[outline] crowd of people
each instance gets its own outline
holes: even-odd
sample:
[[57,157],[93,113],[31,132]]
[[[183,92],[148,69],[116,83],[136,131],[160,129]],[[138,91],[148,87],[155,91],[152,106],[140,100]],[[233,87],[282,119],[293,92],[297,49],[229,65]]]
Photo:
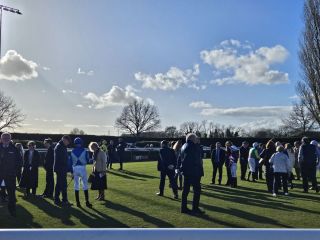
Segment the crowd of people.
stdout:
[[[91,209],[92,205],[89,200],[89,182],[91,185],[91,190],[98,190],[98,195],[96,200],[105,201],[105,189],[107,189],[107,181],[106,177],[107,169],[112,167],[112,163],[116,157],[120,164],[120,169],[123,170],[123,160],[125,144],[121,138],[114,151],[107,152],[104,148],[104,142],[100,145],[96,142],[91,142],[88,147],[91,154],[85,149],[82,139],[78,137],[74,139],[73,144],[74,147],[69,155],[68,148],[72,143],[71,138],[66,135],[55,145],[51,139],[45,139],[44,144],[46,151],[43,164],[46,174],[45,178],[46,182],[43,194],[37,195],[40,161],[40,154],[36,149],[36,145],[34,141],[27,142],[28,149],[24,151],[22,144],[18,143],[14,144],[10,133],[6,132],[1,134],[0,143],[0,199],[2,203],[8,202],[8,208],[9,212],[12,216],[16,216],[16,203],[17,201],[15,193],[17,187],[24,191],[25,198],[35,197],[48,198],[53,199],[55,205],[66,207],[74,205],[68,201],[68,196],[67,187],[72,182],[67,180],[68,173],[70,173],[71,180],[74,180],[74,190],[77,207],[81,207],[79,190],[81,184],[85,198],[85,205]],[[87,176],[86,167],[88,163],[92,163],[92,169],[91,174]],[[109,151],[113,145],[112,141],[108,146]]]
[[[80,194],[81,184],[84,194],[86,207],[92,207],[89,197],[89,183],[91,190],[99,191],[96,200],[104,201],[107,187],[107,170],[112,168],[112,164],[117,160],[120,164],[119,171],[123,169],[126,144],[121,138],[116,146],[113,140],[108,143],[104,141],[100,145],[96,142],[89,143],[89,153],[84,145],[83,141],[79,136],[72,141],[70,137],[66,135],[55,145],[50,138],[43,140],[46,151],[43,164],[46,174],[44,192],[40,195],[36,195],[38,186],[39,170],[41,163],[40,155],[36,148],[35,142],[31,141],[27,143],[28,149],[25,151],[21,143],[14,144],[11,139],[11,134],[6,132],[1,134],[0,145],[0,198],[2,202],[8,202],[8,208],[11,215],[16,216],[16,204],[17,200],[15,194],[16,186],[24,192],[26,198],[37,196],[37,197],[53,199],[55,205],[66,207],[73,206],[68,200],[68,185],[72,182],[67,180],[68,172],[74,182],[74,192],[77,207],[81,207]],[[300,141],[296,141],[293,146],[289,143],[276,142],[272,139],[265,144],[254,142],[251,147],[245,140],[240,147],[235,146],[231,141],[227,141],[223,147],[220,141],[211,146],[212,178],[211,184],[222,184],[224,168],[227,178],[224,184],[233,188],[238,187],[238,164],[240,164],[240,181],[256,182],[258,179],[266,181],[266,190],[276,197],[282,188],[285,196],[289,194],[288,188],[294,188],[293,180],[302,180],[303,190],[306,194],[310,189],[319,192],[316,175],[320,160],[320,146],[317,141],[305,137]],[[179,199],[179,190],[182,190],[181,203],[181,213],[192,214],[205,214],[199,207],[201,188],[201,179],[204,175],[203,161],[204,157],[204,151],[199,139],[195,134],[189,133],[184,144],[181,139],[175,142],[162,141],[157,167],[160,174],[160,180],[158,196],[164,196],[165,181],[168,176],[174,199]],[[189,209],[187,199],[192,185],[193,193],[192,209]],[[87,177],[87,166],[92,163],[92,170]],[[68,152],[68,146],[73,145],[71,153]],[[309,182],[313,183],[309,189]]]

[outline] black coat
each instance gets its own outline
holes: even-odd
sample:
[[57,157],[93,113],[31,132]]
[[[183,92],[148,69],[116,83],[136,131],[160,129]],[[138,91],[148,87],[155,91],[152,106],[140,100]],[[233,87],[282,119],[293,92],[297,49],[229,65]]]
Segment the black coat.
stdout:
[[220,151],[219,154],[219,161],[217,161],[216,157],[217,149],[213,149],[211,153],[211,158],[212,164],[217,163],[221,164],[222,165],[224,164],[225,160],[225,152],[224,150],[220,148],[219,151]]
[[161,148],[159,154],[158,167],[158,171],[164,171],[168,170],[168,166],[171,165],[176,166],[177,160],[176,155],[174,150],[168,147],[163,147],[165,148]]
[[58,142],[54,149],[54,172],[63,173],[67,173],[68,171],[68,160],[69,156],[68,155],[67,148],[64,144],[62,140]]
[[240,162],[241,164],[245,164],[248,163],[248,160],[250,148],[249,147],[245,148],[244,146],[241,146],[239,150],[239,156]]
[[[22,174],[20,182],[20,187],[25,188],[37,188],[38,186],[38,169],[40,161],[40,155],[38,151],[36,150],[34,150],[31,163],[29,163],[29,156],[30,152],[31,151],[27,150],[24,155],[24,161]],[[30,169],[31,166],[31,171]]]
[[46,171],[53,171],[54,159],[54,147],[52,146],[50,146],[47,151],[45,157],[44,167]]
[[300,146],[299,154],[300,152],[303,158],[301,162],[300,161],[300,166],[316,167],[318,161],[317,150],[316,146],[311,144],[304,144]]
[[18,150],[13,144],[9,144],[8,148],[4,148],[1,143],[0,146],[0,182],[1,184],[3,179],[4,180],[7,187],[15,187],[16,183],[16,174],[19,163],[19,162],[21,158],[20,154]]
[[181,164],[180,171],[183,172],[183,175],[189,177],[202,177],[203,175],[203,169],[201,156],[200,147],[196,144],[191,141],[189,141],[183,145],[181,152]]

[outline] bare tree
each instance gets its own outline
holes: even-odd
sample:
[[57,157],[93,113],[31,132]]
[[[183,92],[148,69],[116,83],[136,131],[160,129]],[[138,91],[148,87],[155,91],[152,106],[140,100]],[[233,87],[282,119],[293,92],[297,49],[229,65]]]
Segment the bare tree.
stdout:
[[160,122],[159,115],[157,107],[153,105],[142,100],[140,101],[136,100],[124,107],[121,114],[119,118],[116,119],[115,126],[120,129],[128,133],[138,136],[144,132],[152,131],[160,127]]
[[305,105],[300,102],[294,104],[292,111],[287,118],[286,118],[282,120],[284,129],[286,129],[292,135],[303,135],[307,132],[315,128],[315,121],[311,113],[306,109]]
[[300,50],[299,55],[302,71],[303,80],[298,83],[297,87],[297,91],[300,97],[302,102],[311,114],[315,121],[320,125],[320,0],[306,0],[304,6],[304,23],[305,27],[302,38],[300,44]]
[[73,128],[70,132],[71,135],[85,135],[85,132],[82,130],[78,128]]
[[178,134],[177,128],[174,126],[169,126],[165,128],[164,132],[166,136],[172,138],[177,136]]
[[185,122],[180,125],[180,132],[186,135],[186,134],[191,133],[195,133],[197,128],[198,123],[193,121],[187,121],[189,122]]
[[16,105],[11,97],[5,96],[0,90],[0,131],[7,129],[13,129],[20,126],[20,125],[23,121],[25,118],[20,109],[17,108]]

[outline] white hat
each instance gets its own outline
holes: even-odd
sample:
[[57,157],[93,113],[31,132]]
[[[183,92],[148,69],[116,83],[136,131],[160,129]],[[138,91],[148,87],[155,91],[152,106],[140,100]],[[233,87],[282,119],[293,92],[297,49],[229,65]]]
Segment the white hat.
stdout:
[[254,142],[253,145],[254,149],[255,148],[259,146],[259,143],[258,142]]

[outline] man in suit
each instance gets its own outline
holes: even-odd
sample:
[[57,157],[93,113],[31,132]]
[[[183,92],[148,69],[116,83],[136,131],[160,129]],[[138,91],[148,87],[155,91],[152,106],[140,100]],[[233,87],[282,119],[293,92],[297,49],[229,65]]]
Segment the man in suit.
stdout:
[[221,143],[219,142],[216,143],[216,148],[212,150],[211,155],[211,159],[213,167],[213,172],[212,183],[210,184],[215,184],[216,175],[218,170],[219,170],[219,176],[218,181],[220,186],[221,185],[223,169],[223,167],[225,160],[225,152],[222,148],[221,150]]
[[46,172],[46,186],[43,194],[42,195],[43,198],[53,198],[54,186],[54,176],[53,172],[54,158],[54,147],[51,139],[45,139],[44,142],[44,146],[46,147],[47,151],[45,157],[44,167]]
[[20,157],[19,153],[16,147],[12,144],[11,139],[11,134],[6,132],[1,134],[0,155],[0,183],[1,187],[6,187],[8,195],[8,209],[11,216],[16,216],[16,198],[15,194],[16,186],[16,173],[17,167],[19,163]]
[[[67,173],[69,170],[68,162],[69,156],[67,151],[67,147],[71,142],[71,140],[69,136],[63,136],[62,138],[57,144],[54,149],[54,171],[56,174],[56,185],[55,190],[54,203],[57,205],[61,205],[68,207],[72,206],[72,204],[68,202],[67,191]],[[62,193],[62,203],[60,200],[60,193]]]
[[319,192],[319,190],[316,175],[316,167],[319,162],[320,157],[320,153],[315,145],[311,144],[309,138],[305,137],[302,140],[302,144],[300,147],[299,151],[298,160],[300,165],[303,183],[303,188],[305,193],[309,192],[308,191],[309,185],[308,181],[311,181],[313,189],[317,192]]
[[249,143],[246,141],[244,141],[241,146],[239,152],[239,156],[241,168],[241,180],[246,180],[246,174],[248,166],[249,149]]
[[116,148],[116,152],[117,152],[120,165],[120,166],[119,170],[123,170],[123,163],[125,160],[125,150],[127,143],[121,138],[119,138],[119,143]]
[[[197,143],[197,135],[191,133],[186,136],[186,142],[183,146],[181,150],[181,163],[180,170],[184,176],[184,183],[182,195],[181,208],[181,213],[192,214],[190,213],[198,214],[202,214],[205,212],[199,209],[199,205],[201,190],[201,178],[203,175],[203,168],[200,149]],[[190,186],[193,186],[194,195],[193,198],[193,204],[192,212],[187,206],[187,198],[190,191]]]
[[161,142],[161,147],[159,155],[158,166],[158,171],[160,171],[160,183],[159,188],[160,192],[156,194],[159,196],[163,196],[165,183],[166,176],[168,176],[170,183],[174,196],[175,199],[178,199],[178,189],[177,184],[174,177],[175,173],[176,157],[175,153],[173,149],[169,148],[169,144],[166,140]]

